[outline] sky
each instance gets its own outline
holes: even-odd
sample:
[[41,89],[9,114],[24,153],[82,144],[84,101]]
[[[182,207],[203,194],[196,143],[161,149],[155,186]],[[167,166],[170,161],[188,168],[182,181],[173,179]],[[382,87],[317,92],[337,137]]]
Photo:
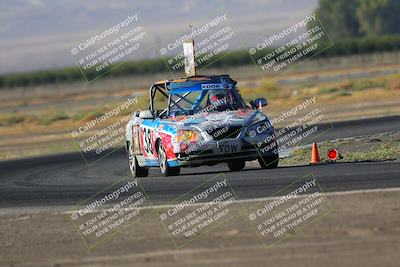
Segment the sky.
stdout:
[[217,0],[213,1],[189,0],[183,1],[173,0],[155,1],[151,0],[143,1],[75,0],[0,0],[0,73],[11,73],[78,65],[71,53],[71,49],[81,42],[123,20],[128,15],[134,13],[138,15],[138,23],[146,30],[146,37],[142,43],[146,48],[137,53],[133,59],[152,58],[160,57],[160,48],[184,33],[190,32],[189,24],[198,27],[206,23],[217,16],[227,14],[226,24],[233,29],[237,37],[231,40],[229,49],[247,49],[268,36],[289,26],[313,12],[317,4],[317,0]]

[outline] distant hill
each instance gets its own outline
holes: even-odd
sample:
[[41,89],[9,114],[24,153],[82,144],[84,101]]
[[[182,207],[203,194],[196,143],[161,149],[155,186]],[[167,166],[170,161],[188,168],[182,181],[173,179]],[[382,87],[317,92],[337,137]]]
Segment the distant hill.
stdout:
[[71,47],[78,42],[105,28],[119,21],[134,10],[138,15],[142,25],[149,34],[147,40],[148,45],[155,48],[140,56],[144,58],[150,58],[159,57],[158,48],[158,41],[171,36],[176,36],[181,32],[188,29],[188,24],[201,25],[213,14],[228,13],[229,22],[240,37],[240,42],[232,42],[232,48],[237,49],[249,46],[261,38],[295,22],[313,11],[317,4],[317,0],[226,0],[210,1],[192,0],[180,1],[176,0],[158,1],[129,1],[87,0],[83,1],[71,0],[19,0],[2,2],[0,10],[0,73],[16,72],[76,65],[70,53]]

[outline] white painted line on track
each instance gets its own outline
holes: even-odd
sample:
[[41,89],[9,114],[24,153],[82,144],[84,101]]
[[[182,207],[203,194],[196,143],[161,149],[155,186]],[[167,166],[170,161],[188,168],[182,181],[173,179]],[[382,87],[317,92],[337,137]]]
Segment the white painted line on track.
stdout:
[[[70,210],[75,206],[59,206],[55,207],[22,207],[4,208],[0,208],[0,216],[4,215],[31,214],[36,214],[44,212],[51,212],[55,214],[72,214],[77,212],[80,210]],[[392,188],[375,189],[355,190],[344,191],[328,192],[323,194],[327,196],[346,195],[367,193],[392,192],[396,192],[400,191],[400,187],[396,187]],[[264,198],[242,199],[233,201],[232,204],[248,203],[265,201],[280,198],[278,197],[262,197]],[[163,209],[175,207],[175,205],[169,204],[163,205],[157,205],[140,207],[137,209]],[[188,206],[200,206],[205,204],[207,202],[200,202]],[[99,212],[107,210],[107,209],[93,211],[95,212]],[[306,194],[302,195],[303,197],[308,196]],[[132,210],[130,209],[120,209],[123,210]]]
[[[359,190],[341,191],[322,193],[326,196],[346,195],[357,194],[371,193],[388,192],[396,192],[400,191],[400,187],[396,187],[394,188],[371,189]],[[267,201],[277,199],[278,199],[282,196],[278,196],[274,197],[268,197],[248,199],[236,200],[229,203],[233,204],[247,203]],[[178,204],[166,204],[164,205],[159,205],[147,206],[135,208],[131,208],[119,209],[120,210],[125,210],[127,211],[135,209],[141,210],[152,209],[163,209],[174,208]],[[207,203],[212,203],[210,202],[200,202],[184,206],[191,207],[201,206]],[[79,210],[72,210],[68,211],[60,212],[63,214],[73,214],[79,212]],[[108,209],[101,209],[93,211],[87,212],[88,213],[93,213],[106,211]],[[303,194],[298,197],[305,197],[309,196],[309,194]]]

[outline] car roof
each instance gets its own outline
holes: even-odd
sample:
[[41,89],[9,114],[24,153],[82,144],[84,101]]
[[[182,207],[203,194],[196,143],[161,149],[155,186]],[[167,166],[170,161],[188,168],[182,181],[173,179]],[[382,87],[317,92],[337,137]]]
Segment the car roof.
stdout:
[[221,81],[231,84],[236,85],[237,82],[232,79],[231,79],[229,75],[195,75],[197,76],[185,77],[169,80],[162,80],[155,83],[155,85],[157,85],[163,89],[165,89],[169,91],[170,89],[183,88],[189,88],[195,86],[193,85],[197,85],[205,83],[221,83]]

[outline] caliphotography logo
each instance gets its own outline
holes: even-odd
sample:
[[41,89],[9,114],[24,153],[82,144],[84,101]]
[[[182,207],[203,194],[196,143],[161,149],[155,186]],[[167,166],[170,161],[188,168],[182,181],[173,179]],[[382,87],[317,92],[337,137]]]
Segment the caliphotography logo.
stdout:
[[359,0],[177,1],[112,1],[42,0],[6,1],[0,3],[0,171],[0,266],[329,266],[397,266],[400,261],[400,212],[400,0]]

